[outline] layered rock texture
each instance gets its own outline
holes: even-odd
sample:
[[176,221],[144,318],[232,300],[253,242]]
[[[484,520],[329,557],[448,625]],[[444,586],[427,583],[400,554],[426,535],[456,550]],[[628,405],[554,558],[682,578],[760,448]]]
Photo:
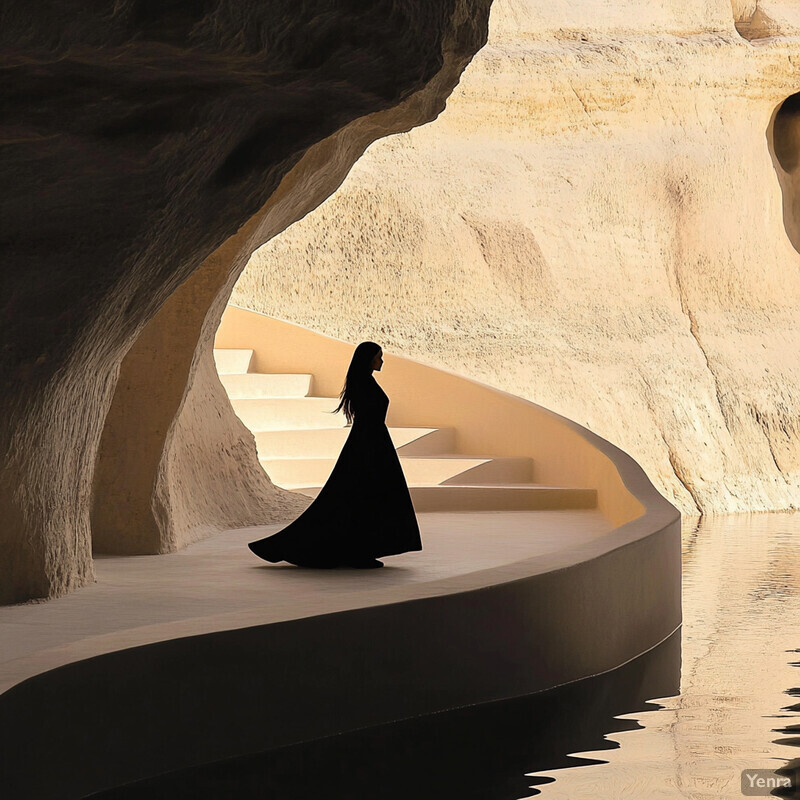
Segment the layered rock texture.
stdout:
[[233,292],[233,302],[349,340],[374,339],[395,352],[475,377],[556,410],[618,444],[640,462],[665,496],[685,511],[722,512],[800,507],[800,103],[800,10],[795,3],[716,0],[623,0],[613,3],[524,0],[498,0],[492,10],[489,43],[474,59],[437,124],[374,143],[333,198],[255,254]]
[[258,466],[252,437],[234,417],[214,370],[211,350],[213,334],[233,283],[254,249],[327,198],[371,140],[435,119],[473,54],[485,41],[489,0],[407,0],[364,4],[335,0],[293,2],[104,0],[95,3],[12,0],[0,10],[0,49],[3,53],[0,245],[3,259],[0,299],[0,452],[3,460],[0,481],[0,603],[57,595],[92,580],[91,551],[145,553],[170,551],[213,529],[281,518],[303,502],[274,488]]

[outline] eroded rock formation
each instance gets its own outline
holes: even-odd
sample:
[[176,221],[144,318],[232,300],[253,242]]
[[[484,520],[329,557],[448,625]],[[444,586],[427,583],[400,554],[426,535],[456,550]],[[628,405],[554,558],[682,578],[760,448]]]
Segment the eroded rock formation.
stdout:
[[[122,368],[123,389],[106,433],[96,515],[101,549],[128,552],[155,552],[176,547],[198,530],[219,525],[245,493],[256,498],[231,524],[274,507],[275,489],[258,472],[253,445],[235,421],[211,368],[210,339],[230,285],[252,249],[325,198],[371,139],[424,122],[439,113],[462,68],[484,41],[489,2],[477,0],[409,0],[363,4],[326,1],[285,2],[109,0],[92,4],[30,0],[5,4],[0,15],[0,45],[4,54],[2,153],[3,198],[0,387],[2,392],[0,506],[0,603],[56,595],[92,580],[90,504],[98,447],[123,357],[142,333],[142,346]],[[336,162],[333,168],[318,165],[298,178],[300,162],[327,156]],[[112,488],[131,514],[102,505]],[[276,192],[286,194],[281,212],[269,214]],[[212,507],[227,492],[231,502],[220,510]],[[353,131],[352,141],[337,139],[343,130]]]
[[232,301],[349,340],[374,339],[392,351],[461,372],[538,402],[586,425],[632,454],[667,498],[687,512],[719,512],[797,508],[800,504],[800,231],[797,200],[800,154],[795,94],[800,90],[800,8],[784,0],[687,0],[595,2],[500,0],[493,6],[488,45],[476,56],[437,124],[373,144],[334,197],[256,254],[235,289]]

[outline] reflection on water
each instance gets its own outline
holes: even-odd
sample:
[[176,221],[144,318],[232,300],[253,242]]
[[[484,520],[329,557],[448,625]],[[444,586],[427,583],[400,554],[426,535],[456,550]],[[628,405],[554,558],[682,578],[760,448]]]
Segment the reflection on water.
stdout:
[[[739,798],[742,770],[767,769],[794,776],[800,759],[800,623],[800,514],[731,516],[689,521],[684,526],[684,623],[682,631],[660,647],[612,673],[531,697],[460,710],[362,731],[179,773],[100,795],[105,800],[208,798],[387,798],[513,800],[530,797],[582,799]],[[782,792],[782,796],[800,797],[796,787]]]
[[[685,522],[683,536],[683,613],[681,694],[658,701],[662,709],[636,716],[643,729],[611,736],[621,747],[597,755],[609,763],[546,773],[557,780],[542,789],[542,800],[593,798],[741,798],[741,771],[766,768],[794,776],[800,761],[799,707],[792,699],[800,682],[797,651],[800,646],[800,514],[723,516]],[[782,796],[800,797],[796,785]]]

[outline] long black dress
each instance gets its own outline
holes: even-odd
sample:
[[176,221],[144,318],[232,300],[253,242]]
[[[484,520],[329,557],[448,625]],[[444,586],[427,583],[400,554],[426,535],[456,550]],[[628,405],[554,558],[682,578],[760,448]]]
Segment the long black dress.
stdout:
[[422,548],[419,529],[409,492],[395,448],[385,423],[389,400],[371,374],[364,382],[353,401],[353,424],[339,457],[326,483],[310,506],[292,523],[277,533],[248,545],[257,556],[271,562],[287,561],[300,566],[315,567],[337,567]]

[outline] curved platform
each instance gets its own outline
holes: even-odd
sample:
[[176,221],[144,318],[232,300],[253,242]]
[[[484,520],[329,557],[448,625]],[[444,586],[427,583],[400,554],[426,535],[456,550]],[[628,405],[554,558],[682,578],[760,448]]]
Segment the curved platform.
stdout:
[[680,622],[679,582],[674,581],[680,558],[671,524],[644,538],[637,522],[615,529],[596,511],[420,514],[424,551],[386,559],[385,569],[312,571],[257,562],[244,544],[272,529],[230,531],[168,556],[99,559],[97,585],[55,601],[0,609],[3,648],[0,741],[3,781],[9,797],[75,798],[152,775],[398,719],[533,692],[616,667],[665,638]]
[[50,602],[0,607],[0,693],[40,673],[89,657],[179,637],[214,632],[252,623],[267,624],[349,609],[400,601],[438,592],[475,573],[506,567],[515,560],[548,559],[606,535],[612,527],[598,512],[509,512],[419,514],[424,551],[389,557],[381,571],[299,569],[287,564],[269,564],[252,556],[246,545],[281,528],[277,525],[226,531],[173,554],[140,557],[96,556],[97,584]]
[[[0,608],[0,769],[4,797],[70,800],[151,776],[420,715],[528,694],[614,669],[666,640],[680,625],[680,517],[629,456],[590,431],[533,403],[442,370],[387,354],[383,383],[392,399],[389,424],[403,453],[418,470],[448,467],[445,457],[486,461],[459,471],[458,485],[443,471],[436,486],[412,486],[418,497],[424,551],[388,558],[384,570],[309,570],[259,562],[244,545],[276,528],[229,531],[170,555],[97,559],[98,584],[52,602]],[[281,321],[229,307],[217,337],[218,348],[232,350],[226,374],[294,375],[289,383],[258,379],[262,395],[306,391],[311,376],[319,396],[334,396],[353,347]],[[316,458],[329,460],[342,435],[323,427],[320,432],[264,430],[254,437],[277,460],[291,458],[313,438]],[[477,468],[498,482],[477,486],[465,476]],[[512,483],[529,464],[538,483]],[[290,397],[292,421],[307,414]],[[254,392],[247,376],[237,391]]]

